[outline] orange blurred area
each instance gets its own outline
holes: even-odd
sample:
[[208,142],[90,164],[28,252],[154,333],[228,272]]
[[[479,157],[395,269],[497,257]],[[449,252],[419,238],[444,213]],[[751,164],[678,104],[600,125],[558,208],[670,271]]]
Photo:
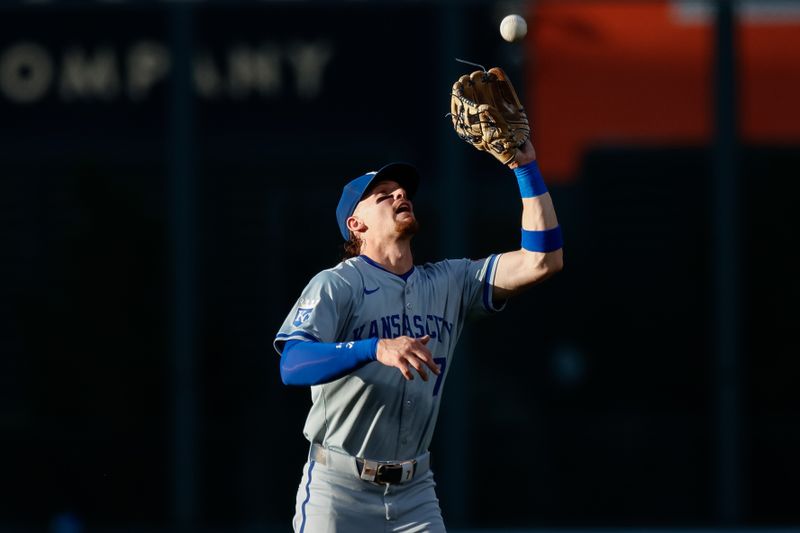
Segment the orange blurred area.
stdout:
[[[644,3],[542,0],[534,4],[529,19],[532,24],[532,37],[528,42],[528,79],[532,82],[527,104],[535,126],[537,150],[543,155],[542,166],[549,177],[564,182],[575,178],[583,153],[592,147],[612,145],[643,146],[666,143],[685,147],[709,143],[713,130],[714,12],[701,4],[663,0]],[[741,9],[739,15],[738,52],[740,131],[743,142],[751,144],[795,144],[800,142],[800,107],[795,96],[800,94],[800,20],[794,12],[782,17],[780,11],[767,16],[757,10]]]

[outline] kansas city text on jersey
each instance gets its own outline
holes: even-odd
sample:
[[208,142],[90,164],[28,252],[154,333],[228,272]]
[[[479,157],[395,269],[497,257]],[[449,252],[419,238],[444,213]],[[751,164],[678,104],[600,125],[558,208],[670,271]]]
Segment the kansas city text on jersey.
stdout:
[[415,337],[421,337],[428,334],[431,339],[435,339],[442,343],[445,334],[452,335],[453,323],[440,316],[430,315],[408,315],[404,313],[384,316],[358,326],[353,330],[352,340],[361,340],[365,338],[394,338],[404,335]]

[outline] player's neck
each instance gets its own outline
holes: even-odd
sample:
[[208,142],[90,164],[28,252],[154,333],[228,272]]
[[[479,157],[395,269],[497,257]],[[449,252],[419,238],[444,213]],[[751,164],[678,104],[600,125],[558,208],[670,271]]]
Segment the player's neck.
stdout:
[[373,261],[379,264],[387,270],[393,273],[400,275],[407,273],[413,266],[413,259],[410,244],[410,239],[404,240],[382,243],[371,246],[366,242],[361,254],[368,257]]

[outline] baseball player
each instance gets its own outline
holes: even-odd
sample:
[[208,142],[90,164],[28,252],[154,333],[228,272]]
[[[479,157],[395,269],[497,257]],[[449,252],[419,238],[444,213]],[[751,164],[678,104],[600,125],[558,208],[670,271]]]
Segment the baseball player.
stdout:
[[[307,285],[276,335],[275,348],[281,355],[281,375],[285,384],[311,387],[312,405],[303,431],[311,446],[297,494],[293,527],[295,532],[445,532],[428,452],[456,342],[468,317],[500,311],[506,300],[562,269],[561,235],[553,205],[539,171],[529,134],[517,130],[528,127],[522,106],[512,100],[507,107],[515,112],[496,132],[479,123],[489,117],[480,103],[488,98],[492,105],[491,118],[496,124],[508,110],[501,109],[513,89],[498,68],[462,77],[453,88],[453,122],[458,133],[514,170],[522,197],[522,243],[520,249],[478,260],[461,259],[414,266],[410,243],[418,227],[412,202],[421,178],[413,166],[395,162],[346,183],[336,210],[337,222],[344,241],[347,258],[333,268],[320,272]],[[480,145],[472,128],[482,129],[485,143]]]

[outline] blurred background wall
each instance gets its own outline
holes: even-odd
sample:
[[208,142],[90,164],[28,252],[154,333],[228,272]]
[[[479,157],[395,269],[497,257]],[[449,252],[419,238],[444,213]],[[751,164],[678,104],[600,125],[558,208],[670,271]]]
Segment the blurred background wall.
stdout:
[[[2,3],[0,16],[0,529],[11,531],[287,531],[307,446],[301,433],[310,393],[281,385],[272,337],[310,276],[338,262],[340,241],[332,213],[344,182],[394,159],[416,163],[424,180],[415,205],[424,229],[414,242],[417,262],[484,255],[517,247],[520,209],[511,173],[457,139],[446,115],[452,81],[470,69],[453,58],[506,68],[526,103],[541,165],[549,182],[566,239],[566,270],[513,302],[503,314],[473,325],[459,344],[433,448],[440,500],[450,528],[681,527],[788,527],[800,525],[800,450],[798,223],[796,206],[800,160],[800,1],[606,1],[454,2],[98,2],[56,0]],[[502,42],[497,30],[500,19],[512,11],[526,16],[530,32],[521,44]]]

